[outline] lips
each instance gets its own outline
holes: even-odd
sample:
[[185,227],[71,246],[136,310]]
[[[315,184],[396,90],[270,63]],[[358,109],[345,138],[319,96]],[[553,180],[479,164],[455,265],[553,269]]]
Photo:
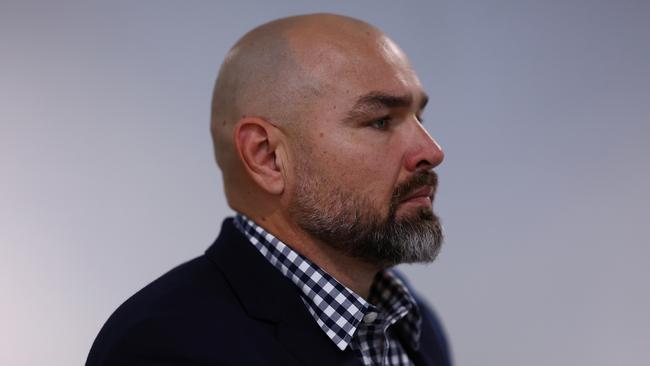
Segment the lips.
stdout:
[[410,201],[414,201],[426,199],[430,202],[432,202],[433,198],[434,188],[429,186],[425,186],[412,192],[408,195],[401,201],[402,203]]
[[395,210],[399,206],[403,205],[408,206],[418,206],[432,209],[433,201],[437,188],[437,174],[431,170],[424,170],[418,172],[413,176],[397,186],[395,189],[391,198],[391,205]]

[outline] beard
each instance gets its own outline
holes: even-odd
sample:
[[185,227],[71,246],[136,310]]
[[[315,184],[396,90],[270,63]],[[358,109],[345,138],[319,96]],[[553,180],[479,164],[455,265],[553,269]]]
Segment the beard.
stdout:
[[297,183],[289,213],[298,226],[314,238],[348,255],[370,263],[386,267],[402,263],[430,262],[434,260],[439,252],[443,239],[442,228],[438,218],[430,207],[420,207],[415,213],[399,218],[395,217],[398,207],[411,192],[423,187],[431,187],[435,190],[437,186],[437,175],[432,171],[423,171],[416,174],[409,180],[396,187],[392,195],[387,214],[383,216],[370,199],[350,189],[346,189],[325,177],[310,173],[308,169],[299,169],[297,176],[303,179]]

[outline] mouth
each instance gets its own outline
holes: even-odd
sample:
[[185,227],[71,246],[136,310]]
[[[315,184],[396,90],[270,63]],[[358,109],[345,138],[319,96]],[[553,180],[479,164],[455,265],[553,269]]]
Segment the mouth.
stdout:
[[433,199],[434,192],[434,188],[430,186],[426,186],[412,192],[408,195],[402,200],[401,199],[400,204],[410,204],[423,205],[431,207]]

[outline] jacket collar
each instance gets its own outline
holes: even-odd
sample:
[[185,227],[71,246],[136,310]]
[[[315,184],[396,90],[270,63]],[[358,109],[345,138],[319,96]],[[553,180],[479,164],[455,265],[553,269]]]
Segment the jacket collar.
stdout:
[[286,349],[305,365],[362,365],[352,350],[340,351],[332,341],[323,333],[307,310],[301,299],[299,290],[263,257],[234,225],[232,219],[226,219],[223,224],[220,235],[212,246],[206,251],[206,255],[223,273],[246,312],[251,318],[276,324],[278,340],[285,345]]

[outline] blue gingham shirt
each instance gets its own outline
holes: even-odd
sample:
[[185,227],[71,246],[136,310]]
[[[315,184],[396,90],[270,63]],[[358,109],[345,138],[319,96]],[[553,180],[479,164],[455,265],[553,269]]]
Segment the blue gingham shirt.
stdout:
[[365,366],[386,365],[413,365],[404,349],[393,333],[398,326],[404,336],[401,341],[406,342],[416,351],[419,347],[421,316],[415,300],[401,280],[388,269],[377,274],[371,287],[368,301],[347,288],[315,264],[295,251],[251,220],[239,213],[235,218],[235,224],[266,259],[301,290],[301,297],[307,309],[322,330],[336,345],[341,351],[349,347],[356,352]]

